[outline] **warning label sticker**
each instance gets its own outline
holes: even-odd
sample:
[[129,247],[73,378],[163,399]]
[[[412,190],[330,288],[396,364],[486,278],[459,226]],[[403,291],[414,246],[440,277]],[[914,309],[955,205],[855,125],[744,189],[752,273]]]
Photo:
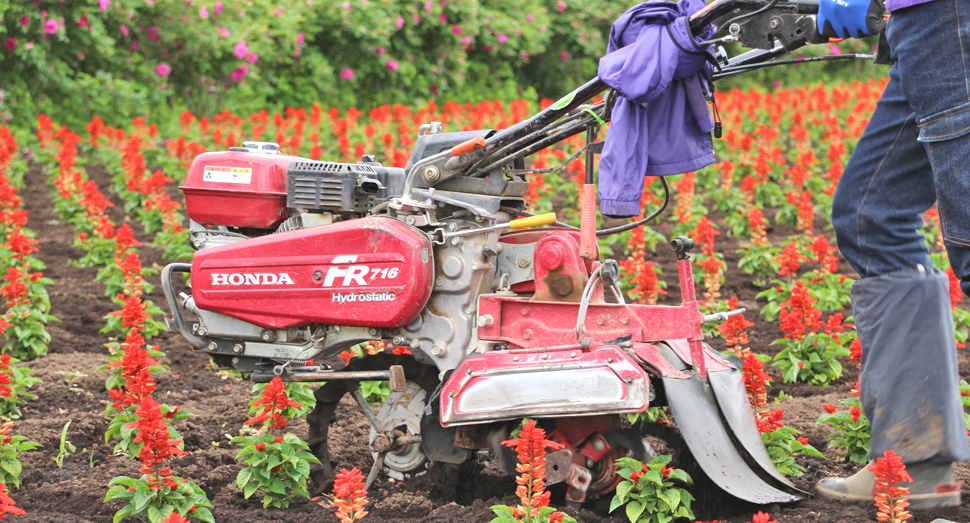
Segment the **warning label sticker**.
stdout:
[[241,168],[214,166],[204,166],[203,181],[207,182],[222,183],[232,183],[247,184],[251,183],[252,168]]

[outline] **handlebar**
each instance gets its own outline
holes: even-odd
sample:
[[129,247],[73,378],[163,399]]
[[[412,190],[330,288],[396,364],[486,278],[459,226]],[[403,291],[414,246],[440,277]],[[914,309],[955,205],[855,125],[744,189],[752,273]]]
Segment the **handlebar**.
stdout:
[[[715,0],[690,17],[690,29],[697,31],[724,15],[735,9],[748,9],[755,10],[766,7],[772,3],[764,0]],[[772,8],[789,11],[793,13],[814,14],[818,12],[819,0],[784,0],[776,3]]]

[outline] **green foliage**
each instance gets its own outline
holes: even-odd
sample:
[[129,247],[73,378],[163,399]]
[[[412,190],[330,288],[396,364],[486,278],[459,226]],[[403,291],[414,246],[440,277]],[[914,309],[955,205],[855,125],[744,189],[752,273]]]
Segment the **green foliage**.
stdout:
[[319,460],[310,453],[307,444],[294,434],[288,433],[278,437],[270,433],[254,437],[240,436],[233,438],[232,442],[243,447],[236,458],[249,465],[240,470],[236,480],[236,485],[244,494],[247,499],[262,488],[263,507],[286,508],[297,495],[309,498],[310,494],[306,489],[306,481],[310,473],[310,463],[319,464]]
[[[870,423],[862,411],[861,404],[856,397],[839,400],[844,405],[849,406],[850,410],[831,413],[827,412],[819,417],[816,424],[825,423],[831,425],[833,432],[826,437],[831,439],[827,448],[835,448],[840,447],[845,449],[845,459],[862,464],[868,463],[868,453],[870,437]],[[852,421],[853,415],[851,408],[858,409],[857,413],[858,417],[856,421]]]
[[115,514],[113,522],[117,523],[130,516],[134,516],[144,521],[146,517],[150,523],[160,523],[174,512],[190,519],[197,519],[207,523],[214,523],[214,518],[209,510],[212,506],[202,489],[194,483],[178,477],[171,476],[164,478],[162,482],[150,484],[149,479],[154,477],[147,474],[138,479],[122,476],[111,480],[104,502],[120,499],[130,501]]
[[[32,302],[26,301],[17,304],[9,308],[3,317],[12,325],[5,332],[6,342],[3,348],[3,353],[8,353],[20,360],[29,360],[46,355],[51,337],[46,330],[46,323],[59,320]],[[46,278],[39,278],[29,286],[53,284],[53,280]],[[44,289],[43,296],[48,295]],[[49,302],[46,307],[49,311]]]
[[372,404],[376,403],[383,404],[386,400],[390,393],[389,383],[385,381],[365,381],[360,383],[361,391],[366,399]]
[[610,508],[611,513],[621,506],[626,505],[625,513],[631,523],[666,523],[677,518],[694,518],[690,507],[693,497],[687,490],[675,486],[675,482],[692,487],[692,480],[687,473],[679,469],[665,467],[672,460],[670,455],[654,457],[647,465],[632,458],[620,458],[615,462],[620,469],[618,473],[624,480],[618,484]]
[[19,457],[21,453],[41,447],[41,445],[31,441],[25,436],[10,436],[9,433],[12,428],[13,424],[8,422],[4,426],[0,433],[4,436],[0,443],[0,482],[15,488],[20,486],[21,482],[19,478],[22,470],[22,464]]
[[29,393],[28,389],[43,381],[29,376],[33,369],[13,366],[21,361],[5,353],[0,359],[0,370],[10,378],[10,383],[6,387],[10,389],[10,395],[0,395],[0,417],[7,419],[17,419],[21,417],[22,413],[19,406],[25,399],[36,399],[35,395]]
[[[742,269],[745,273],[754,275],[760,278],[769,278],[777,275],[779,268],[779,264],[775,259],[780,255],[781,251],[778,247],[772,246],[769,242],[757,243],[752,242],[744,244],[735,252],[742,255],[738,262],[738,267]],[[773,314],[777,314],[776,310]]]
[[[137,456],[145,443],[134,441],[138,433],[137,427],[132,426],[139,418],[135,413],[136,405],[123,406],[121,402],[107,405],[104,416],[110,419],[108,428],[105,433],[106,444],[117,437],[118,441],[114,447],[114,452]],[[160,410],[167,419],[178,420],[197,416],[180,407],[174,407],[161,403]],[[168,428],[169,439],[173,441],[184,441],[179,432],[169,423]]]
[[[516,518],[515,513],[515,508],[510,506],[502,505],[496,505],[491,507],[497,517],[493,519],[491,523],[547,523],[551,521],[550,516],[558,512],[554,507],[547,506],[538,508],[538,517],[525,516]],[[568,515],[560,512],[561,518],[556,520],[565,523],[576,523],[575,519]]]
[[649,407],[643,412],[631,413],[626,415],[628,422],[632,425],[637,425],[641,423],[666,423],[669,418],[668,406],[663,406],[661,407]]
[[63,464],[64,459],[76,451],[76,447],[71,442],[67,440],[67,434],[70,426],[73,420],[69,420],[65,425],[62,430],[59,447],[59,451],[54,460],[58,467],[61,468]]
[[799,431],[791,427],[777,427],[774,431],[761,433],[761,437],[767,451],[777,469],[782,473],[788,476],[802,476],[805,468],[796,463],[794,457],[799,454],[807,454],[818,457],[824,458],[823,454],[810,445],[805,438],[798,438]]
[[804,382],[818,386],[824,386],[842,376],[842,364],[834,358],[850,356],[850,352],[846,345],[854,336],[854,332],[841,335],[821,332],[812,332],[802,339],[790,338],[785,338],[774,341],[771,345],[781,345],[785,346],[774,358],[774,362],[782,371],[783,382]]

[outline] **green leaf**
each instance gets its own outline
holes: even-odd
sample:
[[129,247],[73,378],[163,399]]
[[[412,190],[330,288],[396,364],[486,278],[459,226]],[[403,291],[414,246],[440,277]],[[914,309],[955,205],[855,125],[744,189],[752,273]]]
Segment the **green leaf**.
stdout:
[[139,513],[143,511],[148,505],[151,500],[152,496],[150,491],[144,490],[138,490],[135,494],[133,501],[135,512]]
[[617,485],[616,490],[616,498],[619,502],[619,504],[625,503],[630,492],[634,486],[632,482],[627,481],[623,481]]
[[640,503],[636,501],[630,501],[626,506],[626,514],[631,523],[636,523],[646,507]]
[[259,483],[255,481],[252,481],[244,487],[244,497],[247,499],[252,496],[253,493],[260,487]]
[[151,523],[161,523],[163,518],[164,517],[159,509],[152,504],[148,509],[148,513],[149,519]]
[[693,485],[692,478],[684,471],[680,469],[674,469],[669,473],[668,479],[672,480],[676,480],[688,485]]
[[252,476],[252,468],[247,467],[240,470],[237,476],[236,483],[237,489],[238,487],[241,491]]
[[660,494],[661,499],[667,502],[671,510],[675,510],[680,503],[680,493],[678,489],[671,488],[667,490]]
[[130,515],[134,514],[134,507],[132,504],[128,504],[118,511],[115,515],[113,519],[113,523],[118,523]]

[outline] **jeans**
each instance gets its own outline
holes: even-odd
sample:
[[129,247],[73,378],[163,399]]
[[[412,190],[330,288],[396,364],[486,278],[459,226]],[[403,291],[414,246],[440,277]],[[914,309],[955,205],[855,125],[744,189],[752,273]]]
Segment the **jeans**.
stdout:
[[876,276],[919,265],[931,266],[923,236],[918,230],[922,224],[921,214],[938,201],[941,226],[950,262],[965,294],[970,295],[970,6],[962,0],[935,0],[893,12],[887,26],[887,35],[895,62],[889,72],[890,80],[864,133],[846,168],[834,198],[833,219],[839,249],[854,269],[863,277]]
[[970,459],[970,451],[963,425],[956,352],[946,275],[932,271],[919,214],[938,202],[942,230],[949,259],[965,293],[970,294],[970,58],[970,6],[962,0],[936,0],[892,12],[886,32],[895,64],[889,71],[890,80],[836,190],[832,213],[838,248],[863,279],[852,286],[852,297],[857,329],[862,346],[861,393],[862,408],[872,425],[869,458],[879,457],[885,449],[894,449],[907,462],[929,461],[943,463]]

